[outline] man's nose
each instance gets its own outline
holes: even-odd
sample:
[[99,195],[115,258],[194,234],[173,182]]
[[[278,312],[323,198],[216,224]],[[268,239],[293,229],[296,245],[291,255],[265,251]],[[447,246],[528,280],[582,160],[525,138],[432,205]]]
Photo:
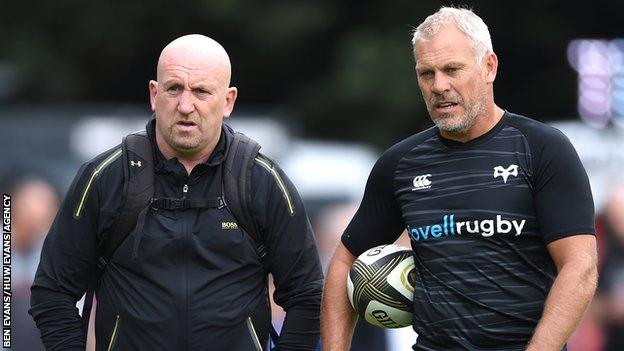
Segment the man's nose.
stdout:
[[431,89],[433,93],[440,94],[441,94],[450,90],[450,84],[449,79],[442,74],[435,74],[433,78]]
[[178,103],[178,111],[182,114],[187,115],[193,112],[195,108],[193,99],[192,92],[188,90],[184,90],[181,94]]

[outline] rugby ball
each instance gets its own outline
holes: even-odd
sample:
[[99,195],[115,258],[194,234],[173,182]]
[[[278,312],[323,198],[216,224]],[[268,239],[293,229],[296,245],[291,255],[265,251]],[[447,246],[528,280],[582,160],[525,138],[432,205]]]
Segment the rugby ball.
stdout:
[[413,300],[415,271],[412,250],[398,245],[382,245],[370,249],[361,254],[355,261],[350,269],[347,280],[348,296],[354,310],[369,323],[375,326],[383,328],[399,328],[411,326],[412,322]]

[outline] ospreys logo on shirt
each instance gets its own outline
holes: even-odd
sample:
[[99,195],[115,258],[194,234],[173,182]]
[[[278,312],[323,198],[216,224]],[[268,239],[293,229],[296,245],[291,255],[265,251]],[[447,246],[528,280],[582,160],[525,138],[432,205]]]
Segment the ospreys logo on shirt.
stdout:
[[442,222],[435,224],[417,227],[410,226],[409,224],[407,228],[410,238],[415,241],[433,240],[465,234],[473,234],[480,235],[484,237],[490,237],[497,233],[500,234],[512,234],[519,237],[526,222],[525,218],[519,221],[503,219],[502,215],[497,215],[495,219],[460,221],[455,221],[455,215],[451,214],[442,216]]
[[507,183],[508,177],[511,176],[517,177],[518,175],[518,165],[512,164],[506,168],[499,166],[494,167],[493,177],[496,179],[497,177],[501,177],[502,178],[504,183]]

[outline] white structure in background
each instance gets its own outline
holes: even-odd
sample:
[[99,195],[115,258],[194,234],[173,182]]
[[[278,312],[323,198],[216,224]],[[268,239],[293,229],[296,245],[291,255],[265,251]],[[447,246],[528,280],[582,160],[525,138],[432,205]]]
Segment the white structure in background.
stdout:
[[121,143],[123,137],[130,133],[144,129],[149,117],[145,116],[113,117],[114,116],[88,116],[76,122],[70,133],[70,149],[83,161],[89,160],[101,153]]
[[315,141],[307,140],[293,142],[292,146],[280,161],[281,165],[286,173],[296,186],[302,197],[308,199],[320,199],[355,202],[360,203],[368,176],[378,156],[371,148],[358,144]]
[[615,184],[624,182],[624,129],[618,128],[607,128],[598,130],[590,127],[581,122],[575,121],[562,122],[552,123],[550,124],[562,131],[570,140],[576,149],[587,172],[590,180],[596,208],[598,210],[602,209],[610,190]]
[[279,160],[284,154],[289,152],[291,141],[291,134],[284,125],[275,119],[264,117],[241,117],[233,116],[225,120],[225,123],[229,125],[235,130],[243,133],[258,142],[261,146],[261,152],[266,155],[275,159]]

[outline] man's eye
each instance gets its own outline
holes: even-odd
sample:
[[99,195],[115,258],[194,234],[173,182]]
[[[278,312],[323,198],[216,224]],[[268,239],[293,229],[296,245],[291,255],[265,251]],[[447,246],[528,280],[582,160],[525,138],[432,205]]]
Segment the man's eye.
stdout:
[[174,93],[179,92],[181,90],[180,86],[176,85],[172,85],[174,86],[171,86],[167,88],[167,92]]
[[433,71],[421,71],[420,73],[419,71],[419,76],[422,77],[429,77],[433,75]]
[[205,97],[212,94],[211,93],[211,92],[207,90],[203,89],[194,89],[193,92],[196,96],[201,97]]
[[446,67],[446,72],[449,73],[454,73],[458,71],[460,69],[456,67],[448,67],[447,69]]

